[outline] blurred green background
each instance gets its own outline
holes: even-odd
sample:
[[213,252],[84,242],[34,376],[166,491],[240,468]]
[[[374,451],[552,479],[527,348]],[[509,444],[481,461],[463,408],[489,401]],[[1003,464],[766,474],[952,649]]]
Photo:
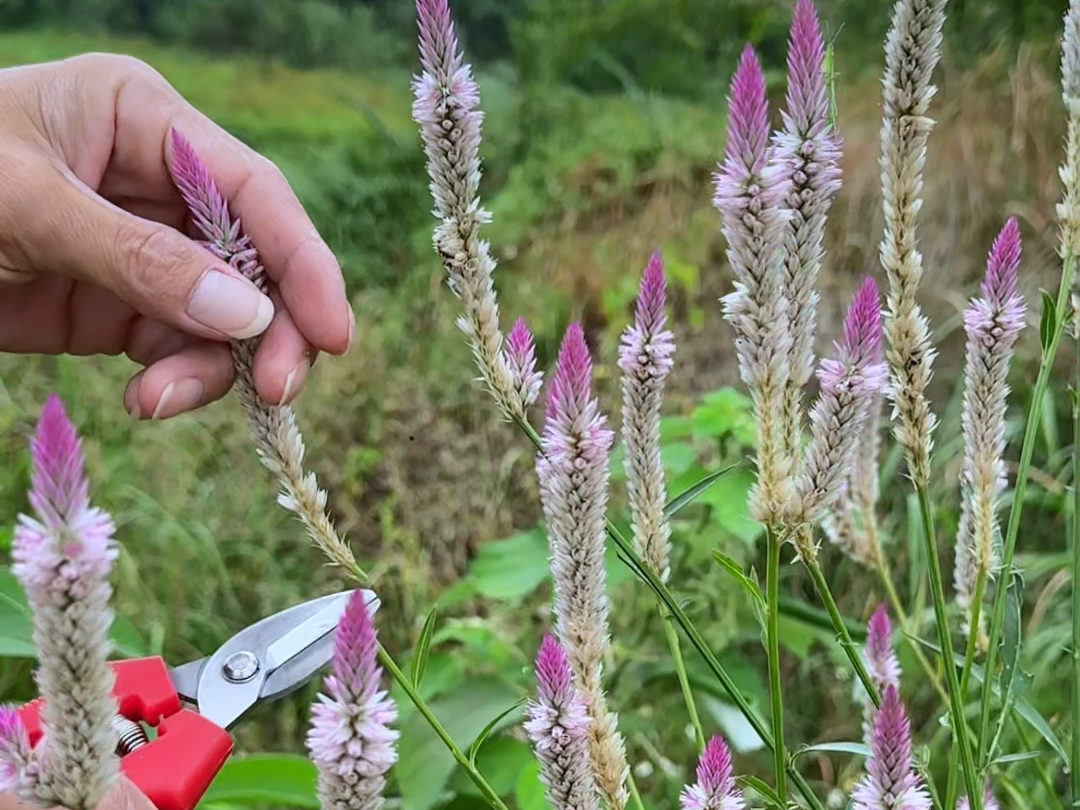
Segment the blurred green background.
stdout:
[[[423,690],[462,747],[531,688],[530,661],[548,624],[546,554],[529,445],[496,415],[478,384],[430,238],[433,222],[420,142],[410,116],[409,76],[416,70],[414,7],[408,0],[0,0],[0,65],[16,65],[97,50],[133,54],[158,68],[192,103],[281,166],[343,264],[359,324],[358,344],[344,359],[323,358],[297,405],[313,468],[330,492],[332,509],[383,597],[380,636],[406,662],[432,603],[443,606]],[[650,251],[660,246],[667,261],[678,350],[663,430],[672,493],[744,455],[753,435],[719,302],[731,283],[709,180],[725,144],[725,88],[744,41],[758,46],[777,105],[783,99],[789,0],[457,0],[451,4],[468,57],[476,65],[485,113],[484,185],[504,319],[524,315],[537,335],[541,365],[549,366],[565,325],[581,318],[597,359],[601,399],[618,425],[614,350]],[[123,551],[116,578],[121,653],[162,652],[175,664],[206,653],[253,619],[344,584],[274,501],[274,487],[254,456],[237,402],[230,398],[199,413],[160,424],[135,424],[122,409],[123,384],[136,369],[124,358],[0,357],[0,555],[26,499],[29,436],[48,391],[62,395],[86,441],[96,502],[116,515]],[[1039,287],[1057,289],[1055,206],[1064,127],[1056,64],[1063,0],[952,0],[940,75],[920,237],[927,267],[923,299],[942,349],[932,394],[944,421],[938,436],[939,543],[950,547],[956,520],[962,308],[976,286],[992,238],[1008,215],[1019,216],[1026,243],[1022,286],[1035,322]],[[822,0],[818,10],[836,50],[835,76],[845,182],[831,217],[822,289],[820,350],[827,350],[842,309],[866,272],[878,277],[880,76],[890,4],[865,0]],[[651,806],[671,808],[692,770],[694,747],[652,599],[610,555],[614,657],[607,670],[635,774]],[[719,482],[675,520],[673,585],[710,642],[756,706],[767,707],[763,657],[751,602],[711,554],[714,549],[748,567],[762,554],[743,502],[752,474],[744,470]],[[1065,560],[1067,403],[1063,387],[1051,394],[1019,546],[1027,580],[1024,668],[1036,674],[1027,696],[1055,729],[1064,706],[1069,578]],[[800,568],[785,566],[784,667],[790,739],[797,745],[860,738],[849,671]],[[472,810],[483,803],[402,695],[401,760],[391,784],[392,808]],[[230,767],[211,800],[315,807],[304,761],[250,759]],[[916,532],[908,524],[908,489],[892,452],[885,458],[883,511],[897,585],[929,634]],[[544,802],[517,718],[510,713],[479,750],[480,766],[514,810],[539,810]],[[6,575],[0,584],[0,694],[15,701],[32,695],[28,621],[15,583]],[[236,730],[241,751],[301,752],[314,684],[295,698],[256,711]],[[697,659],[687,661],[708,730],[729,735],[742,772],[769,775],[769,758]],[[1043,735],[1009,728],[1008,750],[1039,750],[1040,758],[1003,765],[1000,776],[1039,802],[1062,790],[1060,763]],[[827,568],[846,615],[861,624],[884,595],[875,580],[826,549]],[[920,742],[943,754],[948,739],[932,693],[908,659],[905,688]],[[803,761],[814,782],[848,790],[862,765],[847,755],[810,752]],[[1037,328],[1025,333],[1014,375],[1014,439],[1037,361]],[[614,506],[625,507],[618,453],[614,463]]]

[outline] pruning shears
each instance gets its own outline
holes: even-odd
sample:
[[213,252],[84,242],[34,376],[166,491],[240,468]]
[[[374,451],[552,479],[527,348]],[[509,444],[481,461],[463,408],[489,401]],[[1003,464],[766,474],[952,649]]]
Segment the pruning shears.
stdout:
[[[160,810],[193,810],[233,751],[233,740],[227,731],[254,706],[284,697],[313,679],[333,658],[335,631],[354,591],[344,591],[298,604],[242,629],[211,655],[173,668],[159,656],[111,662],[115,678],[113,693],[120,710],[112,725],[118,736],[117,750],[124,775]],[[39,697],[18,710],[33,746],[43,737],[43,730],[39,715],[44,699]],[[372,591],[363,591],[369,612],[374,613],[380,603]],[[155,729],[156,737],[151,740],[145,726]]]

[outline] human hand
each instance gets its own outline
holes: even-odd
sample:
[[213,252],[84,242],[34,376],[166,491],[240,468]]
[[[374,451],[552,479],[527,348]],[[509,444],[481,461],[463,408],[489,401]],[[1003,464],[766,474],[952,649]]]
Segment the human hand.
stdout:
[[[96,810],[157,810],[146,796],[145,796],[125,778],[121,777],[105,797],[97,806]],[[19,802],[17,798],[9,794],[0,794],[0,810],[27,810],[26,806]]]
[[[235,378],[227,339],[264,335],[255,360],[255,383],[261,397],[272,405],[290,401],[301,388],[317,351],[344,354],[354,338],[355,323],[339,266],[278,169],[193,109],[154,69],[130,57],[94,53],[58,62],[0,70],[0,352],[55,354],[125,354],[145,368],[132,378],[124,395],[125,406],[136,418],[167,418],[214,401],[226,393]],[[274,286],[269,300],[252,283],[186,236],[187,210],[169,177],[172,127],[185,136],[200,155],[261,255]]]

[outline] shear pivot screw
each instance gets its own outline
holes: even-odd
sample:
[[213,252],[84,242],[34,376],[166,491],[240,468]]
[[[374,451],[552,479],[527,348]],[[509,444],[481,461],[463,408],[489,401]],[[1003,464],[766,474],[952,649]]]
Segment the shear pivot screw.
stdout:
[[260,663],[258,657],[253,653],[246,651],[241,651],[228,656],[222,667],[225,678],[234,683],[243,683],[254,677],[260,669]]

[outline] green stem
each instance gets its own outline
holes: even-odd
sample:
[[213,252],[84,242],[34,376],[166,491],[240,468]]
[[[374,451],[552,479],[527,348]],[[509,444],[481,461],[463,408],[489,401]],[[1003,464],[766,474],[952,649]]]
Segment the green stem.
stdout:
[[658,603],[658,608],[663,621],[665,634],[690,720],[694,731],[695,739],[699,754],[703,753],[706,745],[704,733],[691,688],[681,651],[680,641],[670,613],[664,609],[663,605]]
[[380,643],[378,653],[380,661],[406,693],[421,714],[439,737],[469,778],[474,783],[488,803],[496,810],[509,810],[498,795],[475,766],[453,740],[414,687],[410,679],[403,673],[383,646]]
[[819,595],[824,603],[832,621],[833,627],[840,638],[840,642],[856,674],[876,707],[880,707],[880,696],[866,668],[858,647],[852,639],[845,622],[840,612],[822,571],[819,563],[816,559],[811,562],[805,561]]
[[[1044,351],[1027,416],[1023,442],[1005,539],[999,583],[1009,583],[1012,579],[1012,567],[1032,456],[1041,424],[1043,399],[1047,389],[1054,360],[1063,332],[1075,260],[1073,254],[1067,254],[1064,261],[1062,276],[1056,304],[1054,330]],[[985,671],[986,684],[983,688],[979,722],[978,755],[980,763],[984,766],[989,744],[992,697],[991,679],[995,676],[996,659],[1005,616],[1007,587],[997,587],[995,594],[988,638],[989,642]]]
[[975,591],[971,608],[970,627],[966,647],[964,663],[961,680],[961,686],[962,694],[966,703],[968,692],[971,669],[974,663],[977,644],[979,623],[981,619],[981,609],[987,582],[988,572],[981,567],[977,575]]
[[929,496],[925,487],[917,487],[917,494],[923,526],[923,532],[936,622],[951,707],[951,729],[960,751],[961,766],[971,810],[982,810],[982,793],[979,788],[981,784],[973,759],[964,712],[964,701],[956,669],[955,658],[944,593],[941,569]]
[[642,798],[632,772],[628,772],[627,776],[627,780],[632,802],[636,810],[645,810]]
[[[722,686],[731,700],[769,750],[773,750],[773,738],[768,728],[753,709],[732,678],[721,664],[670,590],[640,557],[631,543],[610,520],[606,518],[605,527],[608,535],[618,547],[622,560],[654,593],[657,598],[671,614]],[[798,791],[812,810],[825,810],[824,806],[806,780],[789,759],[786,766],[788,775]],[[522,420],[514,420],[538,450],[542,449],[539,435],[529,423]]]
[[1072,798],[1074,806],[1080,801],[1080,450],[1080,402],[1076,399],[1080,386],[1080,335],[1075,342],[1076,366],[1074,372],[1076,379],[1073,407],[1073,434],[1074,442],[1073,465],[1073,510],[1071,531],[1072,537],[1072,677],[1071,704],[1072,720],[1072,757],[1071,780]]
[[[1052,799],[1059,810],[1064,810],[1061,799],[1058,795],[1045,762],[1040,757],[1033,760],[1048,800]],[[1023,725],[1015,713],[1010,717],[1015,731],[1021,741],[1023,750],[1033,750],[1032,744]]]
[[766,527],[767,553],[766,589],[767,609],[767,645],[771,708],[774,743],[773,747],[776,788],[777,795],[786,807],[787,801],[786,758],[783,729],[783,704],[779,652],[779,608],[778,604],[780,555],[780,539],[777,532],[770,527]]

